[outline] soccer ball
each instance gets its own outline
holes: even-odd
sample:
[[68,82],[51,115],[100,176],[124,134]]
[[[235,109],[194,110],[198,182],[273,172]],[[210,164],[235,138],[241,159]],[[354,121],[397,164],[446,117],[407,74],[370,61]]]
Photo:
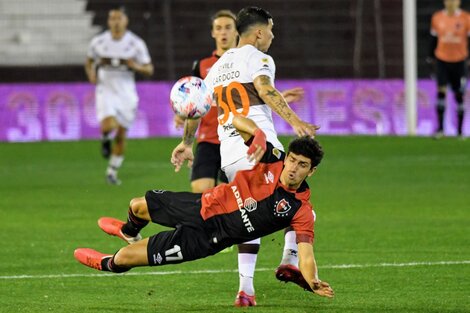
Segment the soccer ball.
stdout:
[[199,118],[205,115],[210,109],[213,103],[212,92],[207,87],[202,79],[194,76],[187,76],[178,80],[173,86],[170,93],[170,99],[172,108],[175,113],[181,117],[193,119]]

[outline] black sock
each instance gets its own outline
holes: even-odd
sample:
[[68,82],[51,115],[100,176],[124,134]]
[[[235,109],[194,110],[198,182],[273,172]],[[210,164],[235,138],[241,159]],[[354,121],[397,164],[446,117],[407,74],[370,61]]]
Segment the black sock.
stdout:
[[446,94],[442,92],[438,92],[437,103],[436,109],[438,120],[438,130],[436,131],[443,131],[443,127],[444,119],[445,108]]
[[464,105],[459,103],[457,112],[458,122],[457,126],[458,134],[458,135],[462,135],[463,124],[464,118]]
[[116,273],[120,273],[125,272],[130,270],[130,268],[126,267],[119,266],[114,263],[114,256],[110,257],[106,257],[101,260],[101,263],[102,271],[107,271]]
[[149,221],[140,218],[134,215],[131,208],[129,208],[128,215],[127,223],[123,225],[121,231],[125,234],[129,236],[134,237],[139,233],[141,229],[145,227],[149,222]]

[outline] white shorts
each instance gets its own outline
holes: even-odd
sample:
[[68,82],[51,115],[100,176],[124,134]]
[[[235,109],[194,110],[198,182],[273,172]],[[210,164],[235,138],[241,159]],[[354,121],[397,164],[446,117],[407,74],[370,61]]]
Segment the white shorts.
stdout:
[[117,94],[101,86],[97,86],[96,91],[96,112],[98,121],[101,123],[101,121],[108,117],[114,117],[119,124],[126,129],[130,128],[130,127],[135,119],[137,111],[137,105],[138,101],[129,97],[124,97]]
[[231,182],[234,180],[236,173],[240,170],[249,170],[253,168],[255,164],[253,163],[255,162],[249,162],[247,156],[245,157],[240,159],[235,162],[228,165],[224,167],[222,167],[222,169],[225,173],[229,182]]

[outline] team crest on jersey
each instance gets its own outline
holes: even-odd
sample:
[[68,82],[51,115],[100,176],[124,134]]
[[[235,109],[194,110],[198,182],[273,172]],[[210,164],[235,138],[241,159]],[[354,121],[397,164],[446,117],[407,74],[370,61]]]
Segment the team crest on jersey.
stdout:
[[264,63],[268,63],[269,62],[268,58],[262,58],[262,62]]
[[288,211],[290,211],[291,207],[290,203],[284,198],[279,201],[276,201],[275,204],[275,215],[278,216],[283,217],[281,216],[286,216]]
[[272,153],[272,154],[278,158],[279,159],[280,159],[282,154],[281,151],[276,148],[273,148]]

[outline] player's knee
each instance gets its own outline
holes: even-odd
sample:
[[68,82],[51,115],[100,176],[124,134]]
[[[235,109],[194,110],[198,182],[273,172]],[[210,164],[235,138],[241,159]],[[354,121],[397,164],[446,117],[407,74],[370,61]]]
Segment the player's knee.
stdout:
[[437,96],[437,108],[441,110],[444,110],[445,106],[446,92],[440,91],[438,91]]
[[463,104],[463,93],[461,91],[457,91],[456,93],[455,91],[455,100],[457,103],[457,104],[461,105],[459,104]]
[[133,256],[132,253],[130,253],[126,247],[121,249],[115,254],[114,258],[114,262],[117,266],[126,267],[131,265]]
[[255,244],[251,243],[249,244],[243,243],[245,244],[239,244],[238,247],[238,252],[241,253],[256,254],[259,252],[260,244]]
[[140,198],[135,198],[130,201],[130,208],[135,216],[136,216],[143,219],[147,217],[148,215],[148,210],[147,203],[144,197],[138,197]]

